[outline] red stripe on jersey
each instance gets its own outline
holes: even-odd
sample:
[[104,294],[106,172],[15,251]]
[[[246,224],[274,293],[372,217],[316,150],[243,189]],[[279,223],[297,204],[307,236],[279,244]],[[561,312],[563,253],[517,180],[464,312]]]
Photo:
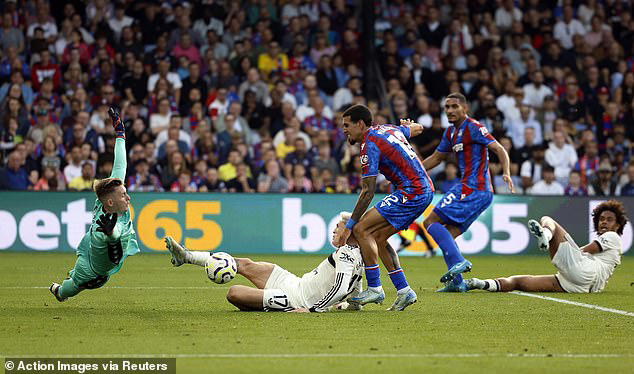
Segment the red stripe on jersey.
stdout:
[[472,144],[471,139],[471,135],[468,126],[464,130],[463,137],[462,141],[464,154],[465,170],[461,183],[464,184],[468,184],[468,180],[472,173],[473,163]]
[[478,168],[477,177],[478,182],[477,185],[477,189],[481,191],[485,191],[486,189],[486,185],[485,187],[486,182],[485,167],[487,156],[487,147],[486,147],[482,145],[480,164]]
[[[394,147],[389,145],[388,142],[381,138],[376,137],[375,143],[378,146],[381,153],[402,171],[407,179],[412,183],[416,194],[420,194],[424,192],[424,188],[413,168],[410,168],[406,161],[400,153]],[[395,179],[400,179],[395,175],[394,175]],[[421,169],[424,169],[421,164]],[[401,181],[402,184],[405,181]]]

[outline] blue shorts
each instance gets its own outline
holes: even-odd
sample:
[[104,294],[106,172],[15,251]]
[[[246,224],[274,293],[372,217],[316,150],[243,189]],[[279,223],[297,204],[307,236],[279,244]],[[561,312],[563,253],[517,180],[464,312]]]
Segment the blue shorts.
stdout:
[[443,221],[443,223],[452,225],[457,227],[464,233],[477,218],[488,208],[492,201],[494,194],[490,191],[486,191],[470,190],[469,195],[466,190],[463,196],[463,184],[457,184],[444,194],[442,198],[433,210]]
[[433,192],[430,191],[422,194],[411,200],[406,197],[403,191],[398,190],[383,199],[374,206],[384,219],[392,225],[396,229],[400,231],[408,228],[425,210],[433,200]]

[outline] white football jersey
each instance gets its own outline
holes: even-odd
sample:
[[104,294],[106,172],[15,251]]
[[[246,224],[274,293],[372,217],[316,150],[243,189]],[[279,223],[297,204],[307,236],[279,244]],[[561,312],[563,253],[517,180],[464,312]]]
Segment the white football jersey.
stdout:
[[621,237],[616,232],[610,231],[599,236],[596,241],[601,249],[601,251],[591,256],[597,262],[597,275],[592,292],[600,292],[605,286],[613,273],[616,266],[620,264],[620,259],[622,252],[622,244]]
[[303,275],[299,283],[301,297],[304,301],[304,305],[312,306],[311,311],[321,312],[325,310],[336,303],[345,299],[350,295],[352,296],[361,291],[364,268],[363,262],[359,248],[347,245],[341,247],[318,265],[315,269],[310,272]]

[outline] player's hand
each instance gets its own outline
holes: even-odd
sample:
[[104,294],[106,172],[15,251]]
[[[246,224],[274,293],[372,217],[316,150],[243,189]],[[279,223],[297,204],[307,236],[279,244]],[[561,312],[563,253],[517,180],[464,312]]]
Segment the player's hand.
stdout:
[[502,177],[504,182],[507,184],[511,193],[515,193],[514,186],[512,178],[508,174],[504,174]]
[[400,119],[400,124],[403,126],[408,126],[410,129],[410,137],[413,137],[418,135],[423,132],[424,127],[420,124],[410,119]]
[[104,213],[96,222],[98,226],[97,230],[103,233],[108,236],[111,236],[117,221],[117,213]]
[[294,309],[288,312],[295,313],[310,313],[310,311],[308,309],[304,308],[298,308]]
[[113,107],[109,107],[108,114],[112,120],[112,124],[115,131],[117,137],[120,137],[125,138],[125,126],[118,112]]

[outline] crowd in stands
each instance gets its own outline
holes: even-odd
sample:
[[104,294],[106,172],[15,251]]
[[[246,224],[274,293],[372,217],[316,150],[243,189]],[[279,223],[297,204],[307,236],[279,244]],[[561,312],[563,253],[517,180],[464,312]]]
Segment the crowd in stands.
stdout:
[[[391,123],[408,117],[426,126],[425,132],[411,141],[421,159],[431,155],[449,124],[441,109],[444,96],[459,91],[468,96],[471,116],[485,125],[510,154],[512,174],[519,193],[574,196],[634,195],[634,21],[628,0],[532,0],[374,1],[376,57],[382,76],[363,76],[364,61],[361,2],[349,0],[316,0],[86,1],[4,0],[0,22],[0,189],[45,191],[90,190],[93,180],[111,174],[115,138],[106,112],[111,105],[119,108],[127,128],[128,169],[126,184],[128,191],[324,193],[354,193],[360,189],[359,147],[348,145],[339,126],[341,112],[354,103],[366,104],[373,112],[375,123]],[[437,192],[447,191],[462,178],[456,164],[449,161],[431,173]],[[386,97],[368,100],[364,86],[371,79],[383,79]],[[499,161],[490,153],[490,166],[496,193],[506,193]],[[389,192],[392,187],[384,178],[379,180],[380,192]]]

